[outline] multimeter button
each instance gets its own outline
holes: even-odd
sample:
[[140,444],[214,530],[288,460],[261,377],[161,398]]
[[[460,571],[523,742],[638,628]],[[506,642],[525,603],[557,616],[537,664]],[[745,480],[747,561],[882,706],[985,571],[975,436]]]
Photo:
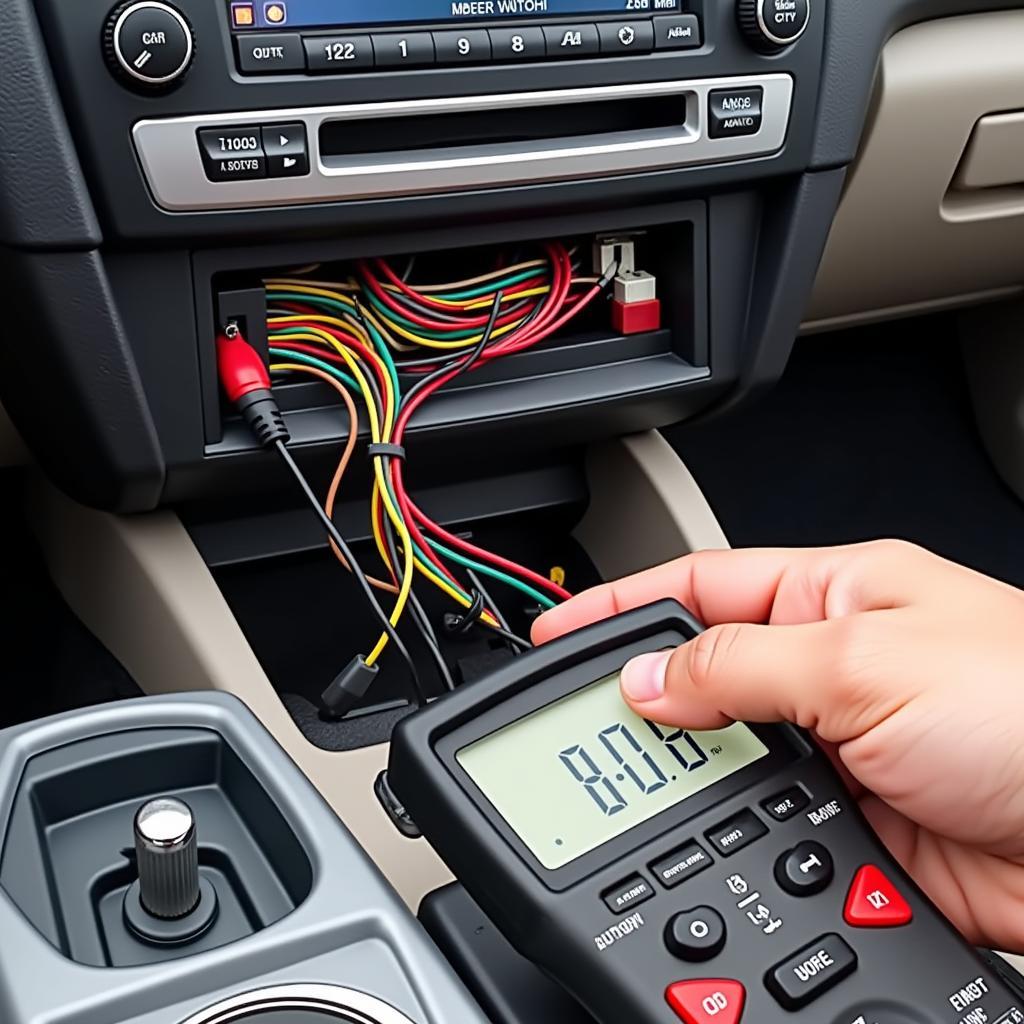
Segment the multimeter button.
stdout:
[[848,895],[844,912],[844,919],[850,926],[879,928],[901,926],[910,922],[913,917],[912,910],[902,895],[880,869],[873,865],[865,865],[857,872]]
[[711,866],[713,862],[711,857],[697,842],[690,842],[650,865],[650,870],[666,888],[671,888],[690,878]]
[[795,896],[808,896],[816,894],[828,887],[834,877],[834,866],[832,857],[826,849],[819,843],[808,841],[800,844],[780,857],[775,864],[775,876],[778,883],[785,891]]
[[670,952],[676,957],[691,962],[702,962],[711,959],[723,950],[726,939],[726,928],[724,920],[718,912],[710,907],[703,906],[676,914],[669,920],[665,930],[665,943]]
[[741,1021],[746,995],[743,985],[737,981],[722,979],[704,979],[675,982],[666,991],[666,1000],[685,1024],[737,1024]]
[[803,810],[810,802],[810,796],[799,786],[794,786],[762,802],[761,806],[771,817],[780,822],[785,822]]
[[768,829],[750,810],[744,810],[705,834],[708,840],[723,856],[729,856],[767,834]]
[[603,899],[609,909],[616,913],[623,913],[638,904],[650,898],[655,894],[651,885],[639,875],[635,875],[603,894]]
[[833,933],[822,936],[770,970],[765,979],[767,988],[780,1004],[788,1010],[797,1010],[813,1001],[856,970],[858,961],[855,953],[839,935]]

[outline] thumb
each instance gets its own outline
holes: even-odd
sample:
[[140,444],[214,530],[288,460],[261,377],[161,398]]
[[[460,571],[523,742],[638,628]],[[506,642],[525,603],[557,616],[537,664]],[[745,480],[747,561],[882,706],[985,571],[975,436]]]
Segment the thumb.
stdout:
[[825,740],[841,743],[856,738],[875,726],[902,703],[881,684],[863,676],[854,666],[867,663],[851,649],[852,638],[862,636],[863,629],[851,628],[860,616],[800,625],[769,626],[748,624],[716,625],[679,649],[642,655],[629,662],[622,671],[621,684],[624,698],[637,714],[662,724],[698,730],[720,729],[734,721],[789,721],[818,733]]

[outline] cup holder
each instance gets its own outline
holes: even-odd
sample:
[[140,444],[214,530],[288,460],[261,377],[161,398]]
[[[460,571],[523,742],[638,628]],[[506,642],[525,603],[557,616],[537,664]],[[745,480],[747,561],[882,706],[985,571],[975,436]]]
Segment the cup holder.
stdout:
[[[0,860],[0,885],[37,929],[68,959],[91,966],[135,966],[174,959],[231,943],[271,925],[293,911],[311,891],[313,870],[302,846],[271,797],[223,736],[213,730],[194,728],[153,728],[124,731],[71,743],[30,758],[20,779]],[[178,799],[170,802],[195,814],[195,827],[176,862],[172,850],[131,843],[140,806],[168,795]],[[176,885],[196,890],[193,896],[185,895],[187,915],[175,911]],[[140,895],[140,871],[151,878],[149,914]],[[163,910],[151,904],[155,899],[171,900]]]
[[293,984],[260,989],[229,998],[190,1017],[181,1024],[413,1024],[407,1016],[382,1000],[362,992],[338,986],[318,984]]

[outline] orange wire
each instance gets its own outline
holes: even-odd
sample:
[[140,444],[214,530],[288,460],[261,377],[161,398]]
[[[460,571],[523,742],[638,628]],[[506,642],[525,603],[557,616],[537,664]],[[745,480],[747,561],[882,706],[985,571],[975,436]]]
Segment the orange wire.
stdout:
[[[334,508],[340,487],[352,457],[357,442],[358,420],[355,404],[351,396],[341,382],[329,374],[317,368],[309,366],[295,367],[298,371],[316,376],[329,384],[339,393],[347,409],[350,427],[347,441],[327,494],[325,505],[325,513],[333,519]],[[367,581],[377,589],[395,594],[400,590],[396,585],[368,576]],[[347,570],[352,571],[348,563],[334,541],[329,539],[330,547],[337,559]]]

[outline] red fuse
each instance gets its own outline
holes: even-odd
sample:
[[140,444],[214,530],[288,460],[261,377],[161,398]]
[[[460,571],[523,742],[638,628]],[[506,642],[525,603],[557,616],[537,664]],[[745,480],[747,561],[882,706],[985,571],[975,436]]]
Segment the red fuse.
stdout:
[[658,330],[661,326],[661,302],[656,296],[656,280],[651,274],[635,271],[628,271],[619,274],[614,281],[614,295],[612,305],[612,321],[615,331],[625,335],[631,335]]

